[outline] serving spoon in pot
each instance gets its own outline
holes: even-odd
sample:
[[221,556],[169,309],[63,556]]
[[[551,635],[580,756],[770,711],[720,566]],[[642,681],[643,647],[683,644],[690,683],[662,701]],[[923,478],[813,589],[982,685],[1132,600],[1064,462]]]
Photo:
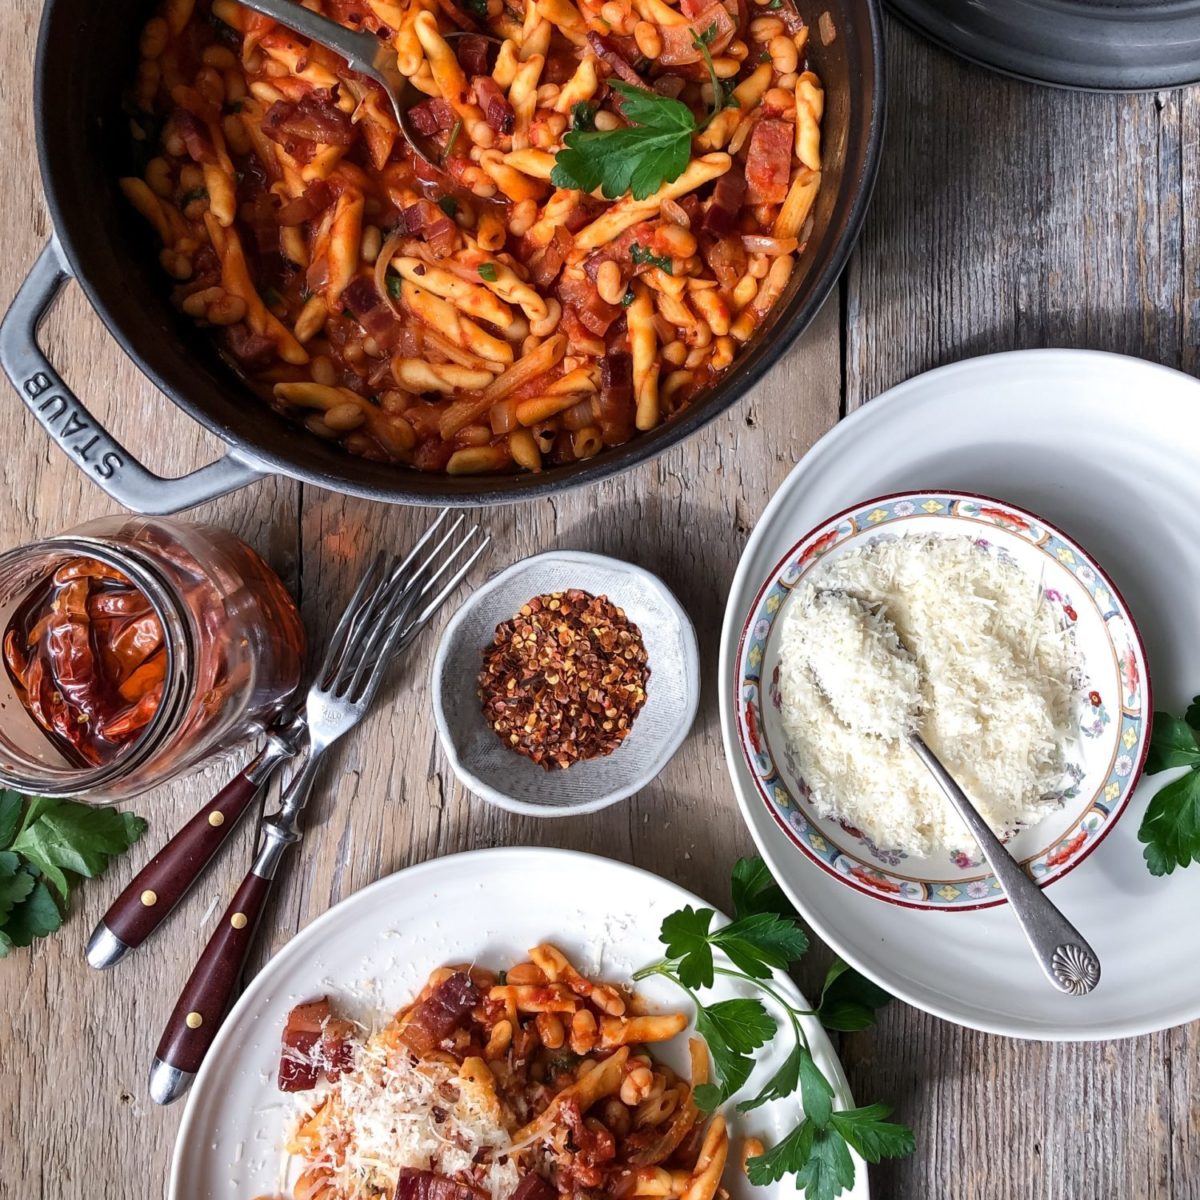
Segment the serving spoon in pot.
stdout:
[[[437,156],[431,153],[409,118],[409,109],[427,99],[399,69],[395,50],[388,42],[365,30],[355,31],[292,0],[238,0],[243,6],[276,20],[294,31],[331,50],[345,59],[350,69],[371,79],[380,86],[388,97],[402,135],[416,154],[432,166],[440,166]],[[498,46],[501,40],[488,34],[457,31],[441,35],[450,42],[465,36],[477,37]]]
[[903,645],[889,617],[844,591],[817,591],[808,602],[820,608],[822,618],[831,634],[840,629],[863,640],[870,671],[862,674],[843,672],[831,637],[814,639],[804,647],[804,665],[841,720],[856,732],[892,739],[903,738],[918,756],[969,829],[1004,892],[1041,969],[1056,989],[1070,995],[1085,995],[1095,988],[1102,974],[1098,957],[1083,937],[1016,861],[942,762],[915,729],[921,702],[919,666],[910,651]]

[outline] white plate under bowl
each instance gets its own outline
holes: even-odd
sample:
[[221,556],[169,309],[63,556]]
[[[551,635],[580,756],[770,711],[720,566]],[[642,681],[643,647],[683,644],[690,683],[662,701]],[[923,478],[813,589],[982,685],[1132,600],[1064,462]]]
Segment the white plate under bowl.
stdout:
[[[591,813],[626,798],[652,782],[678,750],[694,720],[699,703],[700,671],[695,629],[683,605],[655,574],[620,559],[588,552],[566,550],[541,553],[513,563],[471,594],[444,630],[432,666],[432,688],[435,724],[449,763],[462,784],[484,800],[520,815],[548,817]],[[548,770],[506,747],[484,719],[476,686],[484,650],[493,640],[497,626],[511,619],[532,597],[574,587],[609,599],[640,630],[650,671],[645,700],[625,739],[611,754]]]
[[761,581],[804,532],[868,494],[947,489],[1004,497],[1072,533],[1102,562],[1137,619],[1146,647],[1157,707],[1180,711],[1200,687],[1200,628],[1194,600],[1200,593],[1200,542],[1192,527],[1200,501],[1200,382],[1180,373],[1136,359],[1088,351],[1044,350],[988,356],[940,368],[901,384],[840,423],[808,453],[772,499],[749,540],[731,588],[722,635],[718,691],[726,756],[744,818],[772,871],[818,933],[851,963],[908,1003],[962,1025],[1011,1036],[1056,1040],[1107,1039],[1163,1029],[1200,1017],[1200,954],[1186,922],[1200,907],[1200,865],[1157,879],[1147,872],[1136,833],[1147,803],[1164,776],[1144,778],[1119,823],[1085,863],[1054,886],[1053,897],[1097,951],[1104,969],[1100,986],[1087,997],[1062,996],[1046,984],[1007,905],[955,916],[884,905],[851,890],[800,855],[764,807],[740,749],[734,708],[736,652],[742,623]]
[[[552,849],[504,848],[447,856],[396,873],[356,893],[310,924],[263,968],[226,1019],[189,1094],[172,1161],[168,1200],[247,1200],[280,1193],[281,1144],[291,1100],[276,1089],[281,1032],[288,1011],[297,1002],[326,992],[347,1013],[393,1012],[417,991],[432,969],[447,962],[475,961],[497,967],[526,958],[528,949],[544,940],[554,941],[583,971],[609,980],[628,980],[634,970],[662,957],[657,935],[663,917],[685,904],[704,906],[702,899],[651,873],[596,856]],[[727,1107],[735,1145],[751,1134],[771,1145],[797,1124],[802,1112],[797,1096],[740,1115]],[[814,1019],[803,1022],[815,1059],[835,1087],[837,1108],[852,1107],[848,1086],[828,1038]],[[797,1194],[791,1178],[769,1188],[752,1188],[732,1164],[723,1181],[736,1200],[787,1200]],[[665,979],[653,978],[638,986],[648,1000],[662,1009],[678,1009],[683,995]],[[762,1051],[750,1087],[778,1069],[789,1050],[784,1037]],[[687,1073],[686,1036],[681,1035],[656,1050],[672,1066]],[[845,1200],[869,1200],[866,1166],[855,1155],[856,1183]],[[748,993],[720,976],[706,998],[723,999]],[[808,1007],[790,980],[778,974],[773,984],[800,1008]]]
[[882,541],[911,537],[970,537],[978,554],[1002,556],[1019,566],[1062,628],[1069,630],[1083,669],[1074,686],[1076,734],[1067,748],[1064,773],[1056,788],[1059,808],[1007,840],[1008,850],[1040,886],[1047,886],[1079,866],[1117,824],[1136,784],[1147,746],[1150,705],[1144,651],[1133,621],[1112,581],[1082,547],[1035,515],[998,499],[944,491],[904,492],[863,501],[812,528],[787,552],[762,584],[743,618],[737,667],[739,740],[763,803],[800,852],[848,886],[884,902],[940,911],[966,912],[1007,902],[1000,884],[979,853],[945,849],[919,856],[873,842],[867,834],[834,817],[823,817],[812,803],[784,727],[779,679],[782,624],[796,595],[821,584],[823,573],[841,557]]

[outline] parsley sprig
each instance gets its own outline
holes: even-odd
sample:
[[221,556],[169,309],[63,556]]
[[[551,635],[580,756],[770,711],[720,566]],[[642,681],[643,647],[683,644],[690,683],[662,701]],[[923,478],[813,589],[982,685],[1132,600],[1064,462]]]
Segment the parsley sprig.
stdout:
[[573,129],[564,135],[564,149],[558,151],[550,180],[555,186],[591,192],[599,188],[607,199],[615,199],[629,192],[638,200],[645,199],[665,183],[680,177],[691,158],[691,139],[697,128],[694,116],[683,102],[621,82],[610,84],[622,98],[621,111],[630,124],[614,130],[596,131]]
[[111,857],[124,851],[141,837],[148,825],[142,818],[110,808],[95,807],[61,799],[35,797],[27,801],[14,791],[0,789],[0,958],[14,947],[23,947],[58,930],[76,877],[94,877],[104,871]]
[[732,95],[732,87],[726,84],[717,74],[710,47],[717,34],[717,27],[714,23],[701,33],[693,35],[693,46],[700,51],[708,70],[713,91],[713,108],[705,123],[707,125],[720,112],[727,108],[739,107],[738,100]]
[[1200,861],[1200,695],[1187,709],[1183,718],[1176,718],[1165,712],[1154,712],[1150,743],[1145,768],[1147,775],[1173,768],[1188,767],[1187,772],[1161,788],[1151,800],[1138,831],[1138,839],[1145,844],[1143,855],[1150,872],[1155,875],[1171,874],[1176,867],[1186,868],[1193,860]]
[[854,1184],[853,1148],[868,1162],[911,1154],[915,1142],[909,1128],[886,1120],[890,1110],[881,1104],[834,1112],[834,1087],[814,1060],[801,1017],[816,1017],[833,1029],[861,1029],[872,1022],[874,1011],[891,997],[839,960],[829,970],[818,1007],[810,1010],[796,1008],[770,983],[775,970],[784,970],[808,950],[808,938],[762,860],[748,857],[735,863],[732,882],[735,921],[714,930],[714,910],[686,906],[664,919],[659,937],[666,947],[666,957],[634,973],[635,981],[660,974],[685,990],[696,1006],[695,1029],[708,1045],[715,1081],[695,1088],[696,1106],[709,1113],[742,1090],[754,1070],[754,1052],[774,1039],[779,1023],[759,997],[747,997],[704,1003],[698,993],[712,986],[718,974],[750,983],[781,1010],[790,1028],[793,1046],[784,1062],[756,1094],[736,1104],[744,1112],[799,1092],[804,1110],[802,1123],[771,1149],[747,1162],[747,1174],[753,1184],[770,1184],[791,1173],[808,1200],[831,1200]]

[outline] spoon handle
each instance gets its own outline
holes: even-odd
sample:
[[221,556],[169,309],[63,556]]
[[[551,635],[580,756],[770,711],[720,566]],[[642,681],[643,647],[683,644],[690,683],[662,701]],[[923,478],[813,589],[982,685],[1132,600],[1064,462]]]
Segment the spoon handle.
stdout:
[[278,21],[285,26],[334,51],[346,60],[351,69],[374,76],[379,66],[381,41],[371,33],[351,30],[328,17],[305,7],[294,0],[242,0],[244,6]]
[[935,754],[917,734],[909,734],[909,743],[969,828],[1005,893],[1043,972],[1057,989],[1070,995],[1083,995],[1092,991],[1099,982],[1101,971],[1099,960],[1090,946],[1056,906],[1026,873],[983,819],[973,804]]

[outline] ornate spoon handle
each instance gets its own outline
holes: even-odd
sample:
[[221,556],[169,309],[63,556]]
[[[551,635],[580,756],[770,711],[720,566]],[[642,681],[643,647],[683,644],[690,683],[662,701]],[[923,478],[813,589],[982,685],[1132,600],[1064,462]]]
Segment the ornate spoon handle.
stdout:
[[970,800],[933,752],[917,734],[909,734],[909,743],[969,828],[1005,893],[1043,972],[1058,990],[1071,995],[1086,995],[1097,986],[1101,974],[1100,963],[1092,948],[1041,889],[1032,881],[979,814]]

